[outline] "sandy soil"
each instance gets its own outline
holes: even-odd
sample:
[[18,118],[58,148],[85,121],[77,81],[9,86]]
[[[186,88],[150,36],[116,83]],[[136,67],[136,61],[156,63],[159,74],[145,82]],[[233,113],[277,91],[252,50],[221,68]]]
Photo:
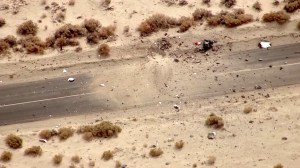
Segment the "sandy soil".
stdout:
[[[300,139],[299,134],[300,127],[299,123],[300,97],[300,85],[268,91],[273,95],[271,99],[263,99],[255,92],[243,93],[248,97],[246,104],[240,99],[241,94],[233,95],[227,98],[221,97],[197,100],[189,100],[178,113],[173,108],[173,104],[159,104],[152,106],[123,111],[105,112],[97,114],[64,118],[55,118],[44,121],[6,126],[0,127],[0,152],[8,149],[3,140],[10,133],[21,135],[24,140],[24,148],[17,150],[13,150],[13,158],[11,162],[7,163],[0,162],[0,166],[17,168],[32,167],[53,167],[51,160],[55,154],[63,153],[64,157],[61,167],[66,167],[71,165],[70,157],[77,154],[82,158],[77,167],[88,167],[89,161],[95,161],[97,167],[114,167],[116,159],[130,167],[143,167],[147,168],[160,167],[191,167],[196,164],[200,167],[208,167],[205,162],[208,156],[216,156],[216,163],[212,167],[271,167],[278,163],[282,163],[287,168],[298,168],[300,163],[299,143]],[[38,21],[43,14],[48,15],[39,25],[38,36],[44,39],[50,35],[59,27],[66,23],[81,24],[84,19],[92,18],[97,19],[105,26],[113,24],[117,25],[117,40],[105,41],[112,47],[111,56],[106,60],[100,59],[95,51],[96,46],[90,46],[85,43],[85,39],[81,39],[82,53],[74,54],[74,48],[68,47],[62,52],[55,50],[49,50],[43,55],[12,54],[0,57],[0,85],[61,76],[63,68],[68,68],[71,74],[91,72],[88,65],[106,61],[101,69],[109,71],[111,65],[125,66],[129,72],[134,72],[145,63],[145,59],[136,57],[149,57],[155,61],[159,61],[161,56],[165,54],[169,57],[184,60],[187,56],[183,53],[187,52],[192,53],[191,49],[196,40],[207,38],[215,39],[222,48],[207,59],[194,57],[187,60],[185,66],[177,68],[187,73],[191,68],[190,63],[202,61],[201,68],[205,69],[217,60],[221,62],[225,61],[222,57],[232,52],[257,48],[257,42],[264,38],[271,40],[273,45],[279,45],[299,42],[296,26],[299,16],[298,12],[293,14],[289,23],[280,26],[276,23],[266,24],[258,21],[232,29],[228,29],[221,27],[213,28],[199,24],[184,33],[177,33],[177,28],[159,32],[147,38],[141,38],[136,30],[139,23],[152,14],[161,13],[177,18],[181,16],[190,16],[196,8],[207,8],[216,13],[227,8],[219,5],[219,1],[214,1],[209,8],[200,1],[190,0],[188,5],[184,6],[173,5],[169,6],[159,0],[150,1],[146,0],[130,1],[112,0],[111,4],[112,10],[105,10],[97,0],[77,0],[75,6],[68,6],[66,0],[48,0],[47,5],[56,2],[67,9],[65,20],[61,23],[53,22],[54,15],[50,10],[46,11],[40,0],[1,0],[0,5],[9,4],[9,10],[0,9],[0,16],[6,19],[6,25],[0,29],[0,38],[11,34],[16,35],[16,27],[26,20]],[[88,143],[83,140],[79,134],[63,142],[55,138],[47,143],[40,143],[37,134],[40,130],[70,126],[74,128],[86,124],[95,123],[95,120],[109,120],[121,126],[123,130],[117,138],[95,140]],[[263,11],[257,13],[252,7],[253,1],[239,0],[235,8],[242,8],[256,18],[260,18],[265,12],[281,10],[284,5],[272,6],[272,0],[261,0]],[[151,47],[157,39],[162,38],[166,32],[177,43],[184,42],[184,46],[176,46],[166,53],[160,53]],[[214,130],[204,126],[205,119],[212,112],[222,116],[225,122],[225,130]],[[40,145],[44,152],[41,157],[35,158],[23,156],[23,150],[33,145]],[[160,147],[165,152],[161,157],[154,159],[147,154],[153,145]],[[101,155],[104,150],[116,150],[114,159],[106,162],[101,159]],[[186,143],[182,150],[174,150],[174,143],[182,139]],[[258,111],[248,114],[242,113],[244,106],[251,106]],[[207,139],[207,133],[213,131],[218,134],[214,140]],[[130,27],[129,36],[123,34],[124,25]],[[135,58],[135,66],[127,67],[126,64]],[[173,65],[167,61],[160,64]],[[14,10],[18,10],[18,14],[13,14]],[[140,80],[149,80],[146,76]],[[281,140],[284,136],[288,140]]]

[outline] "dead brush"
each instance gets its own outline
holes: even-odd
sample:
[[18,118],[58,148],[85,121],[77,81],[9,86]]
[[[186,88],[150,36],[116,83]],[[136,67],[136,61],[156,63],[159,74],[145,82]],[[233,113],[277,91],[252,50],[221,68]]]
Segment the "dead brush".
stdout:
[[222,0],[221,3],[222,4],[226,6],[228,8],[230,8],[236,4],[236,0]]
[[59,154],[55,155],[52,159],[52,161],[54,165],[58,165],[61,164],[63,157],[63,155],[62,154]]
[[207,21],[208,25],[212,26],[223,25],[230,28],[235,27],[252,22],[253,20],[253,16],[249,14],[245,14],[243,9],[235,9],[233,13],[225,12],[227,11],[222,11],[217,15],[212,16],[207,18]]
[[114,25],[110,25],[106,27],[101,27],[101,28],[98,33],[98,35],[99,39],[103,39],[101,40],[107,39],[112,36],[115,36],[116,26]]
[[48,140],[54,136],[56,136],[58,134],[57,131],[53,130],[43,130],[39,133],[39,137],[42,139],[44,139]]
[[93,137],[104,138],[109,138],[115,136],[123,130],[118,126],[108,121],[102,121],[101,123],[94,125],[92,125],[82,126],[77,129],[77,132],[78,134],[91,133]]
[[70,6],[74,6],[76,1],[74,0],[69,0],[68,5]]
[[289,13],[292,13],[299,9],[300,9],[300,0],[291,0],[293,1],[288,1],[288,3],[284,6],[284,10]]
[[33,53],[34,54],[43,54],[45,49],[46,49],[46,44],[42,41],[41,40],[41,39],[37,37],[32,35],[30,35],[26,36],[26,37],[19,40],[18,43],[21,44],[22,47],[26,49],[27,53],[29,54]]
[[6,23],[5,19],[4,18],[0,18],[0,27],[4,26]]
[[28,148],[24,151],[24,155],[26,156],[30,156],[35,157],[43,155],[42,154],[42,148],[39,146],[33,146],[29,148]]
[[81,158],[77,155],[73,156],[72,156],[71,160],[72,162],[77,164],[80,163]]
[[109,45],[104,43],[105,44],[101,44],[98,48],[98,54],[101,56],[109,56],[110,50],[110,49]]
[[262,11],[262,6],[260,2],[256,1],[253,5],[252,7],[256,10],[258,11]]
[[161,148],[154,148],[150,150],[149,155],[152,157],[158,157],[163,154],[163,150],[162,152]]
[[178,22],[180,23],[179,30],[179,32],[184,32],[191,28],[191,27],[195,25],[195,20],[194,22],[193,18],[187,17],[181,17]]
[[101,158],[106,161],[107,161],[113,158],[114,153],[112,151],[108,150],[109,151],[104,151]]
[[9,35],[5,37],[4,40],[5,42],[9,44],[10,47],[13,47],[17,45],[17,38],[16,37],[12,35]]
[[10,161],[12,157],[12,153],[8,151],[3,151],[0,157],[0,161],[5,162],[9,162]]
[[65,140],[73,136],[74,132],[74,130],[73,129],[68,127],[63,127],[65,128],[60,128],[58,131],[58,136],[60,139],[61,140]]
[[283,168],[283,165],[279,163],[277,164],[272,168]]
[[175,143],[175,148],[178,150],[182,149],[184,145],[184,141],[182,140],[179,141]]
[[8,135],[5,139],[5,143],[8,144],[6,145],[13,149],[17,149],[22,148],[22,145],[23,141],[21,137],[20,139],[20,137],[13,134]]
[[197,8],[193,13],[194,14],[192,14],[195,21],[199,21],[205,18],[211,17],[212,15],[211,11],[205,10],[206,9],[201,9]]
[[88,32],[92,33],[97,31],[99,27],[100,29],[101,25],[99,21],[94,19],[87,19],[89,20],[84,20],[83,25],[82,25]]
[[224,124],[224,122],[222,118],[213,113],[211,113],[207,119],[205,123],[206,126],[211,127],[218,129],[219,128],[223,128]]
[[55,31],[54,36],[56,38],[64,37],[67,38],[73,38],[82,37],[86,35],[86,30],[82,27],[78,25],[66,24]]
[[102,0],[101,5],[102,6],[106,8],[109,7],[109,6],[111,2],[111,0]]
[[1,39],[0,40],[0,54],[3,54],[7,53],[10,47],[10,46],[5,40]]
[[38,27],[36,23],[35,24],[32,20],[28,20],[30,21],[27,21],[18,26],[17,31],[18,34],[21,35],[36,35],[38,30]]
[[272,12],[264,14],[262,18],[264,22],[277,22],[279,24],[283,24],[289,21],[290,20],[290,16],[286,13],[283,11],[278,11],[276,12]]
[[204,4],[207,4],[209,7],[210,5],[211,0],[202,0],[203,5]]
[[86,39],[87,43],[93,45],[94,44],[98,44],[99,40],[100,40],[99,37],[99,33],[97,32],[92,32],[94,33],[89,33],[86,37]]

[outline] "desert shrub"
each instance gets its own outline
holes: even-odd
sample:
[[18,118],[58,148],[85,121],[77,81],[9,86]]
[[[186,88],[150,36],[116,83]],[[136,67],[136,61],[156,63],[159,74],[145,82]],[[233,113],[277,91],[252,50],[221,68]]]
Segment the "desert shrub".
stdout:
[[10,46],[5,40],[1,39],[0,40],[0,54],[2,54],[6,53]]
[[57,134],[57,131],[55,130],[43,130],[39,133],[39,137],[42,139],[44,139],[48,140],[54,136],[58,135]]
[[78,46],[80,44],[78,40],[74,39],[68,39],[67,41],[67,45],[72,46]]
[[211,26],[217,26],[221,24],[222,20],[221,16],[217,15],[216,16],[212,16],[207,18],[207,24]]
[[173,18],[171,18],[162,14],[157,14],[153,15],[148,18],[139,25],[137,30],[139,31],[141,36],[147,36],[154,32],[156,32],[162,29],[166,29],[173,28],[177,26],[179,26],[179,24],[177,20]]
[[236,0],[222,0],[221,3],[222,4],[226,6],[228,8],[230,8],[236,4]]
[[152,157],[158,157],[163,154],[163,150],[162,152],[161,148],[154,148],[150,150],[149,155]]
[[186,31],[196,23],[194,22],[193,18],[186,17],[182,17],[179,19],[180,27],[179,25],[179,30],[180,32],[184,32]]
[[98,48],[98,53],[102,56],[108,56],[110,52],[110,47],[106,44],[101,44]]
[[41,39],[35,36],[31,35],[27,36],[26,37],[21,39],[18,43],[19,43],[26,49],[27,53],[39,54],[43,54],[45,49],[46,49],[46,44],[42,41],[41,40]]
[[23,35],[36,35],[38,30],[38,28],[37,24],[35,24],[32,20],[28,20],[30,21],[27,21],[18,26],[17,31],[18,34]]
[[224,126],[224,122],[222,118],[218,116],[213,113],[211,113],[207,119],[205,123],[206,126],[217,128],[222,128]]
[[100,137],[108,138],[113,136],[117,136],[118,133],[121,132],[122,129],[119,126],[115,125],[108,121],[104,121],[96,125],[94,125],[92,132],[92,133],[94,137],[98,137],[102,138]]
[[276,22],[280,24],[283,24],[289,21],[290,20],[290,16],[286,13],[283,11],[280,11],[276,12],[272,12],[264,14],[262,19],[263,19],[264,22]]
[[60,128],[58,131],[58,136],[60,139],[61,140],[65,140],[71,137],[72,135],[73,137],[74,131],[72,128],[63,127],[65,128]]
[[57,154],[59,155],[55,155],[52,159],[53,164],[57,165],[61,164],[63,157],[63,155],[61,154]]
[[13,47],[17,45],[17,38],[16,37],[12,35],[9,35],[5,37],[4,40],[5,42],[9,44],[10,47]]
[[57,38],[63,37],[68,38],[72,38],[81,37],[85,36],[86,32],[86,30],[82,27],[77,25],[67,24],[63,26],[56,30],[55,34],[54,32],[54,37]]
[[68,39],[64,37],[59,37],[61,38],[57,38],[55,41],[54,47],[59,48],[60,48],[61,51],[65,45],[66,47],[68,44]]
[[75,52],[81,52],[82,51],[82,47],[78,46],[80,47],[77,47],[75,48]]
[[78,163],[76,164],[80,163],[80,157],[77,155],[73,156],[72,155],[71,161],[74,163]]
[[182,140],[179,141],[175,143],[175,148],[179,150],[180,149],[182,149],[184,145],[184,141]]
[[42,148],[39,146],[33,146],[29,148],[28,148],[24,151],[24,155],[29,156],[35,157],[43,155],[42,154]]
[[6,23],[5,19],[4,18],[0,18],[0,27],[4,26]]
[[93,128],[93,126],[91,125],[84,125],[86,126],[82,126],[78,127],[76,132],[80,134],[83,133],[92,132]]
[[234,9],[233,12],[234,15],[238,15],[245,14],[245,10],[241,8],[236,8],[238,9]]
[[108,7],[110,5],[111,1],[112,0],[102,0],[101,6],[102,5],[104,7]]
[[253,4],[253,6],[252,7],[256,10],[258,11],[262,11],[261,3],[257,1]]
[[0,161],[5,162],[6,162],[10,161],[12,157],[12,153],[8,151],[4,151],[4,153],[3,151],[0,157]]
[[89,20],[84,20],[83,25],[84,28],[89,32],[96,32],[99,27],[101,27],[101,25],[99,21],[94,19],[87,19]]
[[243,112],[246,114],[251,113],[253,109],[252,107],[248,106],[244,108]]
[[178,5],[183,6],[188,4],[187,0],[179,0]]
[[300,0],[292,0],[294,1],[289,1],[284,7],[285,11],[291,13],[299,9],[300,9]]
[[205,4],[210,5],[210,2],[212,1],[208,0],[202,0],[202,3]]
[[101,39],[106,39],[111,36],[114,36],[115,34],[116,27],[115,25],[111,25],[106,27],[101,27],[100,31],[99,29],[98,37]]
[[45,43],[46,47],[53,48],[55,47],[55,43],[56,39],[54,36],[49,36],[51,37],[47,37],[45,41]]
[[209,156],[207,159],[206,164],[209,165],[214,165],[216,160],[216,157],[214,156]]
[[47,4],[47,0],[41,0],[40,4],[42,5],[46,5]]
[[249,14],[240,14],[236,15],[232,14],[229,14],[225,15],[223,19],[224,21],[224,25],[227,27],[233,27],[240,26],[240,25],[248,23],[253,21],[253,16]]
[[205,10],[206,9],[201,9],[197,8],[193,13],[194,14],[192,14],[195,21],[198,21],[204,19],[202,18],[206,18],[212,16],[212,15],[211,11]]
[[283,168],[283,165],[279,163],[280,164],[276,164],[273,168]]
[[6,143],[10,148],[15,149],[22,148],[22,145],[23,141],[21,137],[20,139],[20,137],[13,134],[11,134],[7,136],[5,140]]
[[65,12],[60,12],[57,14],[56,15],[55,19],[59,22],[63,22],[65,20],[66,14]]
[[113,152],[109,150],[108,151],[104,151],[101,158],[104,160],[107,160],[105,161],[112,159],[113,157]]
[[75,4],[75,0],[69,0],[68,5],[70,6],[74,6]]
[[92,32],[94,33],[89,33],[86,38],[87,43],[90,44],[98,44],[99,40],[99,33],[97,32]]

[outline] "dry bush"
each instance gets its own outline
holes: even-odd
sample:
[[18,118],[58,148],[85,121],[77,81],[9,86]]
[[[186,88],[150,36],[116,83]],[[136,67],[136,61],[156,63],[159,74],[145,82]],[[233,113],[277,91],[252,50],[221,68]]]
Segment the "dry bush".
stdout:
[[58,136],[60,139],[61,140],[65,140],[71,137],[72,135],[73,137],[74,131],[72,128],[63,127],[65,128],[60,128],[58,131]]
[[119,126],[115,125],[108,121],[102,121],[102,122],[96,125],[94,125],[92,132],[93,136],[96,137],[100,137],[109,138],[113,136],[117,136],[117,134],[121,132],[122,129]]
[[253,21],[253,16],[249,14],[242,14],[236,15],[232,14],[228,14],[223,17],[224,25],[227,27],[236,27]]
[[42,148],[39,146],[33,146],[29,148],[28,148],[24,151],[24,155],[29,156],[35,157],[43,155],[42,154]]
[[70,6],[74,6],[75,4],[75,0],[69,0],[68,5]]
[[5,37],[4,40],[5,42],[9,44],[10,47],[13,47],[17,45],[17,38],[16,37],[12,35],[9,35]]
[[161,148],[154,148],[150,150],[149,155],[152,157],[158,157],[163,154],[163,150],[162,152]]
[[91,125],[84,125],[86,126],[82,126],[78,127],[76,132],[80,134],[90,132],[94,131],[93,130],[93,126]]
[[12,157],[12,153],[8,151],[4,151],[4,153],[3,151],[0,157],[0,161],[5,162],[9,162],[10,161]]
[[104,151],[101,158],[106,161],[112,159],[113,157],[113,152],[109,150],[108,151]]
[[3,54],[7,52],[10,46],[5,40],[1,39],[0,40],[0,54]]
[[0,18],[0,27],[4,26],[6,23],[5,19],[4,18]]
[[82,27],[78,25],[67,24],[63,26],[56,30],[55,34],[54,32],[54,37],[57,38],[63,37],[67,38],[71,38],[82,37],[86,35],[86,30]]
[[80,44],[78,40],[74,39],[67,39],[67,45],[72,46],[78,46]]
[[283,165],[279,163],[279,164],[276,165],[272,168],[283,168]]
[[114,36],[115,34],[116,26],[114,25],[109,25],[111,26],[103,27],[99,30],[99,31],[98,35],[99,39],[106,39],[111,36]]
[[36,35],[38,30],[38,28],[37,24],[35,24],[32,20],[28,20],[30,21],[27,21],[18,26],[17,31],[18,34],[23,35]]
[[188,4],[187,0],[179,0],[178,5],[183,6]]
[[234,9],[233,12],[234,15],[238,15],[245,14],[245,10],[241,8],[236,8],[238,9]]
[[55,19],[59,22],[63,22],[65,20],[66,14],[65,12],[59,12],[56,16],[56,18]]
[[257,1],[253,4],[253,6],[252,7],[256,10],[258,11],[262,11],[261,3]]
[[244,108],[243,112],[246,114],[248,114],[252,112],[253,108],[249,106],[248,106]]
[[210,2],[212,1],[208,0],[202,0],[202,3],[205,4],[210,5]]
[[121,162],[117,160],[115,163],[115,168],[121,168],[122,167]]
[[63,157],[63,155],[61,154],[57,154],[59,155],[55,155],[52,159],[53,164],[57,165],[61,164]]
[[91,141],[93,138],[93,134],[90,132],[85,132],[83,135],[83,139],[87,141]]
[[90,33],[86,36],[86,40],[88,44],[98,44],[99,40],[99,33],[97,32],[92,32],[94,33]]
[[184,145],[184,141],[182,140],[179,141],[175,143],[175,148],[179,150],[180,149],[182,149]]
[[22,145],[23,141],[21,137],[20,139],[20,137],[13,134],[11,134],[7,136],[5,140],[5,142],[10,148],[15,149],[22,148]]
[[99,21],[94,19],[87,19],[89,20],[84,20],[83,25],[82,25],[88,32],[93,33],[91,32],[96,32],[99,27],[101,27],[101,25]]
[[280,11],[276,12],[272,12],[264,14],[262,19],[263,19],[264,22],[276,22],[280,24],[283,24],[289,21],[290,20],[290,16],[286,13],[283,11]]
[[54,36],[51,36],[46,38],[45,43],[46,47],[50,48],[54,48],[55,47],[55,43],[56,39]]
[[194,25],[195,25],[195,23],[193,19],[194,18],[185,17],[181,17],[178,22],[180,23],[179,32],[184,32],[188,30],[188,29]]
[[300,0],[292,0],[294,1],[289,1],[284,7],[285,11],[291,13],[292,13],[297,10],[300,9]]
[[103,43],[105,44],[101,44],[98,48],[98,54],[100,54],[100,56],[108,56],[110,52],[110,48],[107,44]]
[[47,4],[47,0],[41,0],[40,4],[42,5],[46,5]]
[[71,160],[72,162],[77,164],[80,163],[81,158],[77,155],[73,156],[72,156]]
[[156,32],[160,30],[166,29],[173,28],[180,25],[176,19],[166,16],[162,14],[156,14],[154,15],[153,15],[148,18],[139,25],[137,30],[139,31],[141,36],[148,36],[154,32]]
[[214,156],[209,156],[207,159],[206,164],[209,165],[214,165],[216,160],[216,157]]
[[48,140],[52,137],[57,135],[57,131],[53,130],[43,130],[39,133],[39,137],[42,139],[44,139]]
[[205,123],[206,126],[217,128],[222,128],[224,126],[224,122],[222,118],[218,116],[213,113],[211,113],[207,119]]
[[222,21],[222,17],[218,15],[214,16],[212,16],[207,18],[207,22],[209,26],[216,26],[220,25]]
[[77,47],[75,48],[75,52],[81,52],[82,51],[82,47],[78,46],[80,47]]
[[226,6],[228,8],[230,8],[236,4],[236,0],[222,0],[221,3],[222,4]]
[[212,15],[211,11],[205,10],[206,9],[201,9],[197,8],[193,13],[194,14],[192,14],[195,21],[199,21],[203,19],[203,18],[207,18],[211,16],[212,16]]
[[26,37],[21,39],[18,43],[19,43],[26,49],[27,53],[39,54],[43,54],[45,49],[46,49],[46,45],[45,43],[41,41],[41,39],[35,36],[29,35],[30,36],[26,36]]
[[102,1],[101,5],[106,8],[109,7],[109,6],[111,2],[111,0],[102,0]]

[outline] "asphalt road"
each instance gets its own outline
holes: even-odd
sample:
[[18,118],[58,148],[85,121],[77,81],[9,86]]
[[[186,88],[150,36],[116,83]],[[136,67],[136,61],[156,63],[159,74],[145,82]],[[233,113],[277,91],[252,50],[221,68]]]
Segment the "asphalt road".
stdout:
[[[146,97],[142,98],[138,102],[124,94],[119,93],[114,96],[110,94],[106,94],[106,91],[94,91],[90,86],[94,77],[86,74],[74,76],[76,80],[72,83],[67,81],[68,77],[64,77],[31,82],[6,85],[0,86],[0,125],[27,122],[55,117],[59,117],[94,112],[99,112],[105,110],[115,110],[129,108],[133,108],[137,106],[143,106],[158,103],[152,98],[159,97],[158,93],[149,91],[149,88],[145,87],[143,91],[148,93]],[[227,67],[226,71],[218,72],[219,67],[215,67],[217,74],[204,77],[203,76],[189,80],[184,78],[175,84],[171,83],[166,90],[173,90],[177,88],[184,88],[180,90],[187,98],[215,96],[239,92],[254,90],[254,86],[259,85],[264,89],[296,84],[300,84],[300,44],[295,44],[291,45],[273,47],[268,50],[259,50],[261,49],[240,52],[228,56],[227,61],[221,66]],[[175,101],[170,97],[161,97],[161,101]],[[139,77],[132,76],[127,79],[133,78],[137,81]],[[124,86],[124,88],[129,88],[132,86]],[[188,86],[185,85],[189,82]]]

